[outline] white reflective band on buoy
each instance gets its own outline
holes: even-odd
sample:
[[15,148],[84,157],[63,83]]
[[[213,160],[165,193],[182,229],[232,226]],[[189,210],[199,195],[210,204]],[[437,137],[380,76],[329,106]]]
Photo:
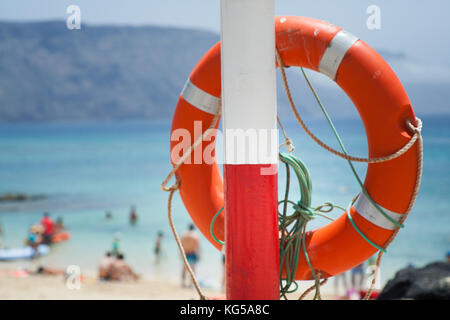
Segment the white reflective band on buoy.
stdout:
[[[364,192],[361,192],[358,197],[358,198],[353,206],[356,211],[363,217],[367,220],[376,225],[382,228],[389,230],[394,230],[396,226],[381,213],[372,203],[367,197]],[[398,222],[404,214],[397,213],[389,210],[380,206],[383,211],[394,220]]]
[[344,57],[347,52],[352,46],[355,43],[360,39],[347,32],[342,30],[338,33],[335,36],[331,41],[328,47],[323,55],[319,65],[319,71],[329,77],[333,80],[335,80],[337,71]]
[[212,114],[216,113],[217,109],[220,105],[220,101],[221,99],[214,96],[197,87],[188,79],[186,82],[181,94],[185,101],[197,108],[205,112]]

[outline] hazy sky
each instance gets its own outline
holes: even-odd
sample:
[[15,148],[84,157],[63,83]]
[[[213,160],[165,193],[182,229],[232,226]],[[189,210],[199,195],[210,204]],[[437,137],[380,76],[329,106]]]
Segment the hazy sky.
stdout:
[[[395,52],[402,52],[419,61],[450,65],[450,24],[448,16],[450,15],[450,0],[339,0],[276,0],[276,15],[296,15],[313,17],[331,22],[358,36],[374,47]],[[95,24],[167,25],[171,26],[200,28],[218,32],[220,28],[220,0],[56,0],[0,0],[0,20],[17,21],[56,20],[66,20],[66,8],[73,3],[81,8],[82,23]],[[369,30],[366,25],[367,17],[366,10],[369,5],[378,5],[381,10],[381,30]]]

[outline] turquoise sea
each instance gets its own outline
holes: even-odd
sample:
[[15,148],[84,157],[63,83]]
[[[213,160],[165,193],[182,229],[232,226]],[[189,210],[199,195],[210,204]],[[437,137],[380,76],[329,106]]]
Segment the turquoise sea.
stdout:
[[[28,124],[0,125],[0,194],[10,192],[34,195],[46,195],[46,199],[29,202],[0,204],[0,223],[4,232],[2,245],[10,247],[22,246],[29,226],[40,219],[44,211],[50,212],[53,218],[62,217],[72,236],[72,240],[54,246],[43,262],[52,267],[65,267],[70,264],[80,265],[82,271],[94,271],[99,259],[111,246],[114,235],[119,232],[121,240],[120,246],[129,262],[138,272],[151,275],[179,276],[181,263],[167,220],[167,194],[160,190],[160,185],[171,167],[169,163],[169,140],[170,120],[142,122],[65,124]],[[424,118],[424,167],[423,180],[417,203],[406,224],[384,257],[381,270],[382,282],[387,281],[396,270],[410,264],[420,266],[432,261],[444,259],[446,251],[450,249],[450,118],[442,117]],[[313,180],[313,205],[329,200],[344,206],[360,191],[345,160],[340,159],[319,148],[305,135],[297,124],[288,122],[284,126],[297,147],[295,152],[307,165]],[[336,124],[350,153],[362,156],[367,156],[367,146],[363,128],[359,120],[340,120]],[[221,256],[207,241],[202,240],[202,258],[199,265],[199,277],[205,281],[219,281],[222,275]],[[177,194],[174,203],[174,216],[178,230],[184,231],[190,219]],[[317,135],[336,147],[329,128],[323,120],[309,120],[308,124]],[[155,266],[153,254],[154,244],[158,230],[163,230],[165,237],[163,241],[164,258],[161,264]],[[132,226],[127,222],[131,205],[136,206],[139,217],[138,225]],[[284,188],[284,172],[279,170],[280,198]],[[105,219],[105,211],[111,211],[114,217],[110,222]],[[358,171],[364,176],[365,165],[357,164]],[[310,228],[314,228],[326,222],[313,221]],[[293,198],[298,197],[298,191],[294,190]],[[21,262],[24,266],[29,262]]]

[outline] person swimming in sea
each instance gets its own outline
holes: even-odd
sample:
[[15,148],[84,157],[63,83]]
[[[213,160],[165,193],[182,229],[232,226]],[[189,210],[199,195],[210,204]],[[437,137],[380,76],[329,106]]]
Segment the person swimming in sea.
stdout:
[[120,253],[120,240],[121,234],[118,232],[117,231],[114,235],[112,246],[112,255],[117,257]]
[[130,212],[129,220],[131,225],[135,225],[137,222],[138,217],[137,214],[135,206],[132,206]]
[[42,237],[42,242],[45,244],[50,244],[53,242],[52,239],[54,234],[54,230],[55,224],[53,220],[48,212],[45,212],[40,222],[40,224],[44,227],[44,231]]
[[40,225],[41,224],[31,225],[28,231],[28,236],[26,240],[26,244],[35,250],[35,253],[37,253],[37,247],[44,242],[43,241],[42,235],[44,231],[44,228]]
[[65,229],[65,225],[64,225],[62,217],[58,217],[54,226],[54,233],[57,234],[64,231]]
[[155,258],[155,264],[159,264],[161,259],[162,251],[162,246],[163,232],[159,230],[155,244],[154,250]]
[[[197,233],[193,224],[190,224],[187,231],[181,236],[181,243],[186,255],[186,258],[193,272],[195,273],[196,266],[199,260],[200,256],[200,248],[199,237]],[[182,286],[184,287],[188,286],[185,283],[186,273],[186,269],[183,264],[182,271]]]
[[112,213],[110,211],[106,211],[105,214],[105,218],[107,221],[112,220]]

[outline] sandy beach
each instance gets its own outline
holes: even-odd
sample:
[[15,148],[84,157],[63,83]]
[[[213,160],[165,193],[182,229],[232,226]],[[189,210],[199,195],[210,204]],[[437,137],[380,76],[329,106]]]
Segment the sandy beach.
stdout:
[[[129,299],[148,300],[198,300],[198,295],[194,288],[182,288],[176,279],[152,277],[144,277],[135,282],[106,282],[98,281],[94,275],[85,275],[83,280],[79,289],[74,288],[70,289],[64,276],[38,275],[27,275],[22,277],[18,277],[15,269],[2,269],[0,271],[0,300],[45,300],[49,299],[66,300],[76,300],[80,299],[95,300],[105,299],[108,300],[125,300]],[[218,290],[203,288],[203,290],[208,299],[224,299],[224,293]],[[325,285],[322,289],[322,299],[333,299],[335,298],[331,293],[329,285]],[[289,296],[289,299],[297,299],[299,295],[310,285],[305,283],[301,285],[301,290]],[[310,293],[305,299],[312,299],[314,293]]]
[[[30,275],[18,278],[14,274],[14,270],[9,270],[3,269],[0,273],[0,300],[15,299],[60,299],[64,300],[77,299],[86,299],[90,300],[105,299],[152,299],[165,300],[184,299],[189,300],[198,298],[195,290],[190,288],[181,288],[179,284],[173,280],[160,278],[143,278],[135,282],[98,282],[94,276],[86,276],[81,284],[80,289],[70,289],[66,281],[63,276],[37,275]],[[223,294],[213,290],[203,289],[209,298],[218,298]]]

